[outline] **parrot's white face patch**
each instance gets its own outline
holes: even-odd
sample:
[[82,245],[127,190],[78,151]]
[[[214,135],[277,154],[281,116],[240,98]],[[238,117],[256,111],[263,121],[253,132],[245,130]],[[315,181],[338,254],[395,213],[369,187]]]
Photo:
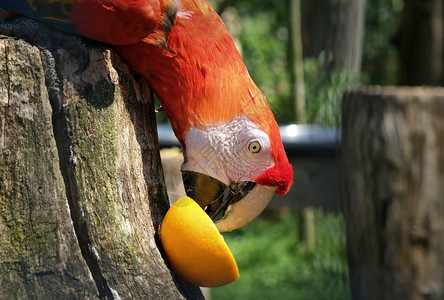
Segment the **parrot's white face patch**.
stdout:
[[214,125],[201,129],[193,127],[186,133],[185,137],[186,155],[182,170],[194,171],[208,175],[223,182],[228,185],[233,182],[248,181],[259,176],[266,170],[274,165],[274,161],[271,154],[270,144],[270,140],[267,134],[261,130],[248,118],[244,116],[240,116],[233,119],[226,123]]

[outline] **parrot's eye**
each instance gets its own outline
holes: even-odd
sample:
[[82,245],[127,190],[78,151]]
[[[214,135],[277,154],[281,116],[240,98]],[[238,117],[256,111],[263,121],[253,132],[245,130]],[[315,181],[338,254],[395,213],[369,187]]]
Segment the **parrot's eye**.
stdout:
[[252,153],[259,153],[261,151],[262,147],[260,143],[258,142],[260,141],[255,141],[251,142],[248,146],[248,150]]

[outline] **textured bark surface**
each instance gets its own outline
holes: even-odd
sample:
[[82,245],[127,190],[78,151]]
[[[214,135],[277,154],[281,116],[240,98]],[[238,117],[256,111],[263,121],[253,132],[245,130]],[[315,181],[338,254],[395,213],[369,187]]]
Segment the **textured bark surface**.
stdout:
[[57,149],[54,138],[51,120],[52,113],[45,87],[43,71],[38,50],[22,42],[2,38],[0,45],[0,185],[0,299],[53,298],[95,298],[97,293],[87,265],[83,259],[71,224],[64,182],[60,172]]
[[61,48],[57,52],[61,61],[58,71],[62,92],[63,110],[53,121],[46,87],[44,73],[38,49],[20,40],[4,38],[0,40],[0,252],[0,299],[92,299],[96,298],[119,299],[198,299],[203,298],[198,288],[185,283],[170,272],[163,258],[157,235],[157,229],[168,207],[158,148],[154,110],[147,83],[139,78],[135,78],[119,58],[106,48],[89,47],[91,62],[88,68],[80,74],[74,73],[81,61]]
[[342,202],[346,221],[348,255],[353,299],[444,299],[444,293],[444,158],[444,89],[420,88],[366,88],[359,92],[345,94],[343,106],[343,136],[342,140],[341,175]]

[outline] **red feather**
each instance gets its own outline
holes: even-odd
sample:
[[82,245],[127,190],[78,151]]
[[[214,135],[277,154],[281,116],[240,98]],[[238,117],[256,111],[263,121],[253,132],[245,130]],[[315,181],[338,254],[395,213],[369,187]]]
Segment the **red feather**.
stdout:
[[159,1],[133,0],[77,0],[72,2],[70,18],[71,23],[76,26],[76,33],[83,36],[99,41],[116,45],[123,45],[135,43],[140,41],[153,31],[160,19],[161,7]]

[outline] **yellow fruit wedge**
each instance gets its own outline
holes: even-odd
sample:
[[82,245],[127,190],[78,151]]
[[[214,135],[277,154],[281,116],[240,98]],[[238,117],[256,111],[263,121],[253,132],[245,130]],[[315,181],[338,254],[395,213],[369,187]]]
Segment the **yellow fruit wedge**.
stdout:
[[166,215],[160,227],[160,238],[169,262],[173,270],[182,278],[192,284],[205,287],[215,287],[225,285],[235,280],[239,277],[238,267],[230,250],[211,219],[197,203],[192,199],[188,197],[183,197],[171,206]]

